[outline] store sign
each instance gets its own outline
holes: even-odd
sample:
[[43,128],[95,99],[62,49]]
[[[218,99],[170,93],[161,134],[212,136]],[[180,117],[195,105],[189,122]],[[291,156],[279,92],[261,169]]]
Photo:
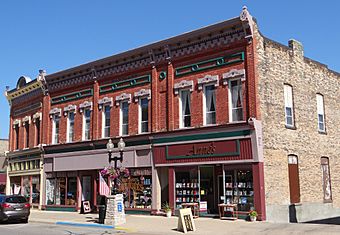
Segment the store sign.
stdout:
[[169,160],[195,158],[214,157],[236,156],[240,155],[240,144],[239,140],[229,140],[225,141],[221,141],[207,142],[188,144],[182,144],[166,146],[166,159]]

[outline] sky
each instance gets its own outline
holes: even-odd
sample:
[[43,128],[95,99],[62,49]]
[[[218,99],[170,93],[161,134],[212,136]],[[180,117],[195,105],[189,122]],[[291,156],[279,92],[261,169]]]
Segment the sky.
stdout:
[[[271,39],[287,45],[289,39],[293,38],[303,43],[306,56],[329,66],[330,69],[340,72],[340,19],[339,15],[340,1],[336,0],[326,0],[322,1],[312,0],[294,0],[268,1],[254,0],[245,1],[237,0],[216,0],[212,1],[188,0],[173,0],[169,1],[145,0],[116,1],[112,0],[60,0],[56,1],[36,0],[0,0],[0,90],[3,95],[6,87],[14,88],[19,77],[23,75],[36,78],[39,69],[45,69],[49,74],[144,45],[215,23],[239,16],[243,6],[247,6],[250,14],[256,18],[262,34]],[[5,96],[0,95],[0,138],[8,138],[9,122],[9,106]]]

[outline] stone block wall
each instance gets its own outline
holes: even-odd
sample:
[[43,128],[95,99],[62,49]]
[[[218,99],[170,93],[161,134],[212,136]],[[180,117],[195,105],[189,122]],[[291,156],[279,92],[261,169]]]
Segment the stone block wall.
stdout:
[[[285,46],[264,37],[258,32],[256,25],[255,32],[257,52],[258,99],[260,103],[260,114],[263,127],[264,161],[267,220],[288,222],[288,208],[290,204],[288,169],[288,154],[298,155],[301,204],[315,205],[315,208],[328,211],[328,213],[310,213],[306,215],[303,210],[303,206],[299,208],[302,220],[318,219],[333,215],[337,208],[340,208],[340,189],[339,185],[340,175],[340,142],[338,138],[340,118],[339,96],[340,86],[340,74],[329,69],[323,64],[304,57],[302,44],[294,40],[289,40],[289,46]],[[284,84],[290,84],[293,88],[293,98],[295,121],[295,129],[289,129],[285,127]],[[332,204],[324,203],[323,198],[321,157],[329,157],[332,194]],[[318,133],[316,93],[323,94],[324,100],[326,134]],[[276,214],[279,210],[281,215]]]

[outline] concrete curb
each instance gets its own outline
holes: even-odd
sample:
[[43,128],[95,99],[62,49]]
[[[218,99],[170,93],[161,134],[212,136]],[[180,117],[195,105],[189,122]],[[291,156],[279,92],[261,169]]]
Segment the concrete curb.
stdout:
[[100,228],[115,229],[115,226],[108,225],[102,224],[92,224],[82,223],[72,222],[62,221],[58,221],[54,224],[59,225],[73,226],[82,227],[91,227]]

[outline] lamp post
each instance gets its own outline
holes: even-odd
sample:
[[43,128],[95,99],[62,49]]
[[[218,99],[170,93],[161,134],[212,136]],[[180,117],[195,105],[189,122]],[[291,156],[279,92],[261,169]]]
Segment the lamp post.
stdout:
[[[111,139],[110,138],[107,144],[107,147],[109,159],[109,163],[110,165],[111,161],[114,161],[114,169],[117,170],[117,163],[118,159],[121,163],[123,160],[123,152],[125,147],[125,143],[121,137],[118,143],[118,147],[117,145],[120,155],[118,156],[113,156],[112,158],[112,152],[114,148],[114,145]],[[116,195],[118,190],[117,187],[117,178],[118,177],[114,178],[114,186],[111,193],[112,195]]]

